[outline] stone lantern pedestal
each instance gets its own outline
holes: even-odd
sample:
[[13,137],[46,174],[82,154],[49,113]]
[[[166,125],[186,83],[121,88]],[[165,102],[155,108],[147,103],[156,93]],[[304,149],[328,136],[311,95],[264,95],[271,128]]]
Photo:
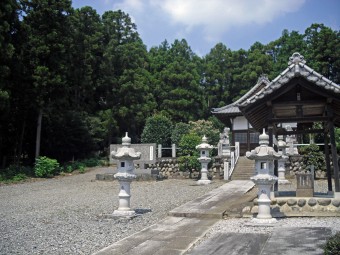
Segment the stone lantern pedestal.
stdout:
[[130,148],[131,142],[131,138],[129,138],[127,132],[125,136],[122,140],[122,145],[124,146],[120,148],[116,151],[111,151],[111,157],[116,160],[118,160],[117,168],[118,172],[113,176],[118,180],[120,187],[120,191],[118,195],[119,199],[119,206],[117,210],[114,210],[113,215],[114,217],[131,218],[137,215],[136,214],[135,211],[130,208],[130,198],[131,196],[130,191],[130,187],[132,180],[136,178],[134,170],[134,165],[133,160],[140,159],[141,153],[136,151],[132,148]]
[[202,143],[195,147],[200,151],[200,156],[198,159],[198,160],[201,164],[201,179],[196,182],[200,185],[204,185],[212,183],[211,182],[208,178],[208,164],[211,160],[211,158],[209,156],[209,152],[213,147],[213,146],[208,144],[207,142],[207,138],[204,136],[202,139]]
[[231,151],[229,137],[229,133],[230,129],[225,127],[223,133],[220,134],[220,140],[218,146],[218,155],[222,158],[223,162],[224,180],[229,180],[229,164],[231,156]]
[[287,144],[286,143],[283,139],[283,136],[279,136],[278,139],[278,150],[282,157],[278,161],[278,183],[281,184],[290,184],[290,183],[285,177],[285,165],[288,159],[288,157],[286,154],[286,148],[288,148]]
[[270,210],[270,206],[271,202],[270,195],[271,187],[278,179],[274,174],[274,160],[277,160],[281,158],[281,155],[275,151],[272,147],[268,146],[269,144],[269,137],[263,130],[263,134],[259,135],[259,140],[260,146],[251,151],[246,153],[246,156],[248,159],[255,160],[255,168],[256,175],[250,178],[258,187],[258,212],[257,217],[252,219],[253,222],[261,224],[268,224],[275,223],[276,219],[272,217]]

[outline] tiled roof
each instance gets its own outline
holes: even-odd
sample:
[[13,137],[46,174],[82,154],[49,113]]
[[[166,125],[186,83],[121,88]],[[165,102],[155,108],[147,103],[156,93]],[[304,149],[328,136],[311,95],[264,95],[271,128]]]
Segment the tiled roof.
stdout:
[[243,115],[240,110],[238,106],[254,94],[259,90],[260,90],[268,84],[270,83],[266,75],[262,75],[258,80],[257,84],[244,95],[236,101],[231,104],[225,106],[220,108],[213,108],[212,111],[213,114],[222,114],[230,116],[241,116]]
[[242,107],[244,107],[255,102],[260,99],[264,98],[265,96],[269,95],[286,84],[295,77],[303,77],[316,85],[332,92],[340,95],[340,86],[337,84],[324,77],[311,68],[305,65],[305,61],[302,56],[298,53],[294,53],[290,59],[288,68],[285,70],[271,82],[269,83],[262,89],[253,95],[252,95],[242,102],[236,105]]

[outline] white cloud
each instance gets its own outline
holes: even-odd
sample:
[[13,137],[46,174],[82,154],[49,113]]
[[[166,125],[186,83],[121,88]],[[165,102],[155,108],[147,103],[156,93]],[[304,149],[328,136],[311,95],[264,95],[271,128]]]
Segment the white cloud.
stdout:
[[306,0],[287,0],[283,1],[271,0],[183,0],[150,0],[153,5],[157,5],[161,10],[169,15],[172,21],[172,22],[184,25],[187,32],[196,27],[201,27],[203,28],[206,39],[213,39],[220,36],[227,30],[232,27],[237,27],[254,23],[257,24],[263,24],[271,22],[278,16],[291,12],[297,11],[303,4]]
[[181,35],[184,37],[195,29],[201,30],[205,40],[210,42],[219,40],[225,32],[232,28],[238,28],[242,29],[242,26],[254,24],[260,25],[272,22],[277,18],[286,14],[297,11],[304,4],[305,0],[122,0],[118,2],[113,1],[113,9],[121,9],[126,12],[136,21],[141,24],[146,20],[153,20],[155,27],[160,23],[157,19],[161,16],[163,20],[167,21],[169,25],[177,26],[176,31],[177,35]]

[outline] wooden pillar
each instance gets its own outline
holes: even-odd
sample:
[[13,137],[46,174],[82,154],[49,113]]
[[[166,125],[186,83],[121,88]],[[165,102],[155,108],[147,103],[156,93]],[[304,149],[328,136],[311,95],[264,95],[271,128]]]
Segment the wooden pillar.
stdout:
[[[269,142],[269,146],[273,147],[274,149],[273,136],[274,132],[273,132],[274,130],[272,125],[269,125],[268,128]],[[274,160],[274,175],[277,176],[278,176],[278,164],[277,160]],[[277,191],[278,191],[278,183],[277,181],[274,185],[274,192]]]
[[328,132],[324,132],[324,141],[325,145],[324,147],[325,157],[327,173],[328,187],[328,191],[332,191],[332,176],[330,162],[329,144]]
[[337,153],[336,145],[335,140],[334,124],[332,120],[328,122],[329,126],[330,139],[331,147],[332,157],[334,173],[335,188],[335,192],[340,192],[339,177],[339,169]]

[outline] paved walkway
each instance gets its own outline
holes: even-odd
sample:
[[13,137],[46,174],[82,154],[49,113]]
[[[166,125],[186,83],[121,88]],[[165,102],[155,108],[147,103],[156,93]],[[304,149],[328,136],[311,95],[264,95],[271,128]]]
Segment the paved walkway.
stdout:
[[220,233],[216,234],[200,245],[194,248],[188,255],[222,255],[271,255],[275,254],[286,255],[320,255],[324,254],[322,246],[331,235],[331,229],[327,228],[317,227],[289,228],[280,228],[279,226],[275,226],[271,235],[267,234],[251,233]]
[[231,181],[212,191],[169,212],[169,217],[158,223],[133,235],[115,243],[108,247],[96,253],[98,255],[103,255],[126,254],[131,255],[135,254],[142,255],[149,255],[153,254],[162,255],[172,255],[183,254],[205,234],[218,220],[222,219],[224,213],[228,208],[232,208],[237,202],[245,201],[250,198],[242,198],[245,193],[254,187],[254,183],[250,181]]
[[273,254],[288,255],[312,255],[323,254],[322,246],[327,238],[331,235],[331,229],[319,227],[283,228],[274,224],[272,234],[246,233],[217,233],[195,247],[194,245],[207,233],[212,226],[227,214],[228,216],[238,214],[246,202],[253,198],[255,189],[249,192],[254,186],[253,182],[249,181],[231,181],[205,195],[183,205],[169,212],[169,216],[162,221],[111,245],[94,254],[97,255],[114,255],[118,254],[133,255],[178,255],[182,254],[199,255],[269,255]]

